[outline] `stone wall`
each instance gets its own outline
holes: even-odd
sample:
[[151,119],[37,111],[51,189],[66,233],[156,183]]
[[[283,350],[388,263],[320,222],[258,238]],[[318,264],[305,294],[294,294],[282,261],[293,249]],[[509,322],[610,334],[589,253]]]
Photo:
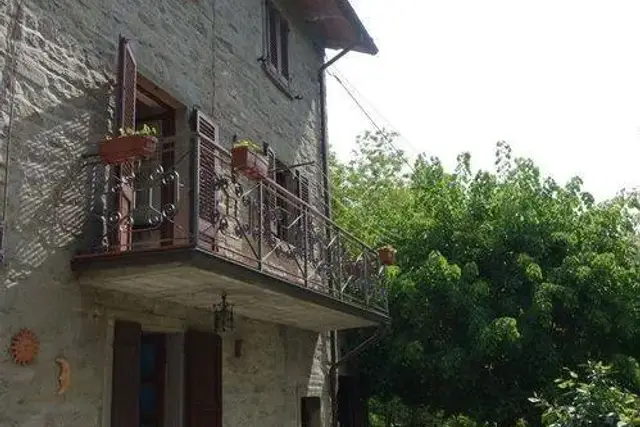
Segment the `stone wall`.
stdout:
[[[16,16],[17,2],[0,0],[0,185],[8,149],[8,209],[6,213],[5,262],[0,273],[0,352],[8,347],[11,336],[21,328],[31,328],[41,339],[41,350],[35,365],[19,368],[5,355],[0,358],[0,426],[99,426],[107,420],[108,408],[103,405],[109,380],[110,318],[103,304],[82,294],[68,266],[87,220],[85,167],[82,155],[95,152],[97,140],[112,130],[114,75],[119,33],[133,39],[140,72],[189,108],[198,106],[211,114],[219,125],[223,144],[229,145],[233,134],[271,143],[286,163],[317,159],[320,127],[317,73],[323,54],[302,34],[300,25],[293,25],[291,49],[293,88],[302,100],[287,99],[266,77],[257,60],[262,54],[262,0],[25,0],[22,15]],[[225,426],[275,426],[298,426],[298,398],[305,395],[325,396],[325,413],[329,407],[326,400],[327,339],[310,332],[248,320],[242,323],[245,357],[234,358],[231,346],[225,344],[224,372]],[[55,396],[57,370],[53,361],[58,355],[69,359],[73,370],[73,385],[65,396]],[[185,319],[191,315],[171,317],[170,309],[157,302],[142,301],[158,310],[158,318]],[[120,296],[123,306],[133,299]],[[17,22],[19,31],[11,31]]]

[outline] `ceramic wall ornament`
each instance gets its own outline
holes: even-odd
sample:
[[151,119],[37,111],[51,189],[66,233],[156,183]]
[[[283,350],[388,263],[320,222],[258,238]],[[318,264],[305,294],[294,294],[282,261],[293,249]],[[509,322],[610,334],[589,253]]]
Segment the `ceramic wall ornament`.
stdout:
[[59,385],[56,394],[61,395],[67,391],[70,386],[71,382],[71,369],[70,365],[67,360],[61,357],[59,357],[54,360],[58,364],[59,370],[59,374],[58,379]]
[[24,366],[32,363],[39,351],[39,341],[34,333],[28,329],[21,329],[12,337],[10,349],[10,353],[15,363]]

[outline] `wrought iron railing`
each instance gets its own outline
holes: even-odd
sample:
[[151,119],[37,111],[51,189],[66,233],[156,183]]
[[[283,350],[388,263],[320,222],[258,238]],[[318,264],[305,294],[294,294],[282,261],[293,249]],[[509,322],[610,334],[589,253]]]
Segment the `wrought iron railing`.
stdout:
[[[124,177],[105,171],[103,166],[96,164],[92,174],[92,218],[87,235],[86,250],[78,254],[79,258],[108,254],[167,249],[179,247],[195,247],[214,256],[225,258],[260,272],[363,308],[384,314],[388,312],[386,295],[383,284],[384,271],[376,252],[332,221],[315,208],[322,196],[312,191],[307,203],[271,180],[253,181],[232,170],[230,152],[203,135],[191,134],[186,136],[160,139],[155,156],[134,164],[135,177]],[[118,205],[122,185],[133,185],[136,197],[134,208],[127,212]]]

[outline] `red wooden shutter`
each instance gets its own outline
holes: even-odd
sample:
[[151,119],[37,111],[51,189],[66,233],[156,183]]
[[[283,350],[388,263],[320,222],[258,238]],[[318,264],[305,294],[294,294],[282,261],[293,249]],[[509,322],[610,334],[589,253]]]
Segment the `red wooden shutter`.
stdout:
[[222,373],[221,340],[219,336],[213,333],[190,330],[186,333],[185,352],[186,386],[185,400],[186,427],[222,427]]
[[139,423],[140,362],[141,325],[132,322],[116,321],[114,331],[111,406],[111,425],[115,427],[138,427]]
[[199,110],[194,110],[192,121],[193,130],[199,135],[200,146],[199,183],[199,231],[200,238],[204,240],[204,246],[208,249],[215,249],[214,244],[217,226],[214,222],[217,210],[218,196],[214,189],[216,169],[217,164],[216,160],[218,139],[218,128],[208,116]]
[[[135,128],[136,120],[136,80],[137,75],[135,58],[128,39],[121,37],[119,42],[117,101],[117,129],[124,129]],[[117,242],[116,251],[126,251],[131,249],[132,241],[132,224],[126,218],[131,214],[135,204],[134,177],[133,163],[126,163],[119,166],[117,172],[121,185],[117,201],[118,211],[123,222],[119,228],[116,237]]]

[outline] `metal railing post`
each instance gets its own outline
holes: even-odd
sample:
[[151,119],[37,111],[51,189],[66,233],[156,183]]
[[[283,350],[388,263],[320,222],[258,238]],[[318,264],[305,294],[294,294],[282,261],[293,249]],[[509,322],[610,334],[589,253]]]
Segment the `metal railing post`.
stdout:
[[304,283],[306,288],[308,285],[308,277],[309,255],[309,248],[308,223],[309,225],[308,216],[309,214],[307,206],[303,205],[302,209],[303,215],[303,240],[304,262]]
[[198,135],[194,135],[191,139],[191,148],[190,165],[192,185],[191,187],[190,204],[191,211],[190,214],[190,224],[191,244],[197,246],[199,239],[199,219],[200,209],[199,205],[200,201],[200,182],[199,177],[200,173],[200,143]]
[[363,294],[365,305],[369,306],[369,291],[368,287],[370,283],[369,278],[368,253],[368,249],[365,245],[363,248],[362,246],[363,254],[363,261],[364,265],[363,270],[363,274],[364,278],[363,283]]
[[343,273],[343,263],[341,247],[342,244],[341,239],[341,234],[338,229],[336,237],[336,242],[338,250],[337,255],[338,279],[338,294],[342,300],[343,296],[344,298],[343,291],[344,280]]
[[264,226],[264,217],[263,219],[264,211],[264,207],[263,203],[264,199],[264,184],[260,180],[258,190],[258,204],[259,208],[258,217],[258,264],[259,270],[263,270],[263,252]]

